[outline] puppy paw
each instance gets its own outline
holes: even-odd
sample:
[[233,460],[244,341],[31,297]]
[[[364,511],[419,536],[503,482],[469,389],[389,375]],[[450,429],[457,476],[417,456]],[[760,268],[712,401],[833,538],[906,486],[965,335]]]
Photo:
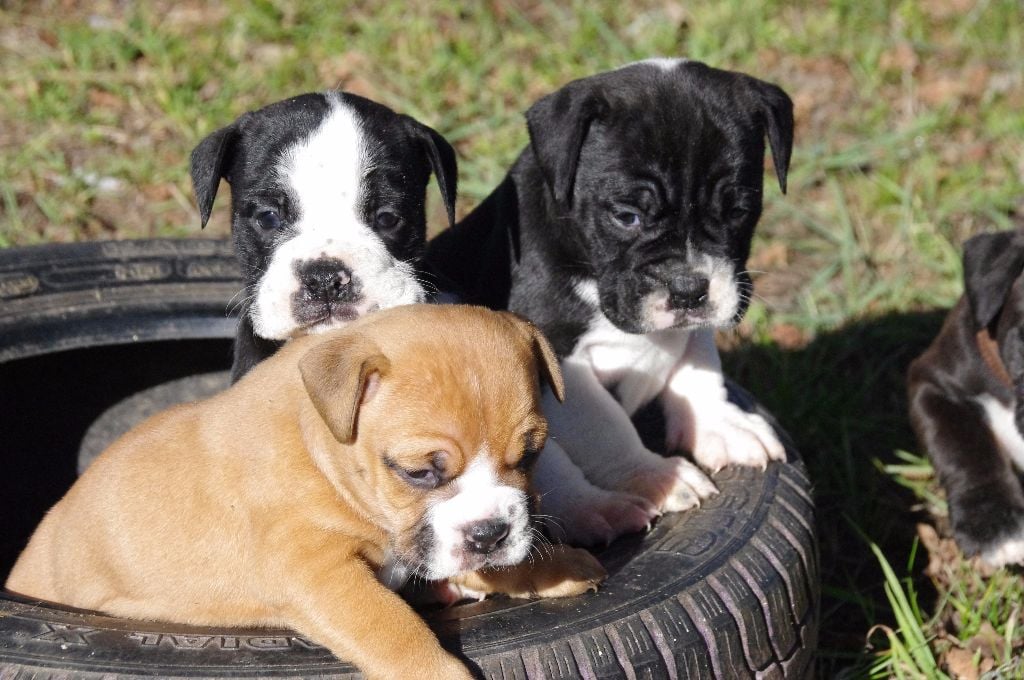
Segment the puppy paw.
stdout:
[[646,530],[659,514],[658,507],[639,495],[602,489],[584,481],[561,490],[557,489],[542,496],[540,506],[540,517],[550,535],[559,542],[588,546],[593,545],[607,545],[620,536]]
[[729,465],[741,465],[765,469],[770,460],[785,460],[785,449],[772,428],[764,418],[757,414],[746,412],[730,402],[724,401],[714,405],[705,404],[697,411],[688,406],[684,408],[666,408],[666,441],[668,450],[689,450],[697,462],[707,470],[717,471]]
[[995,568],[1012,565],[1024,565],[1024,529],[1017,534],[990,546],[980,553],[980,559],[989,566]]
[[997,490],[990,490],[991,495],[985,499],[967,504],[960,498],[951,498],[950,509],[954,517],[954,534],[958,545],[966,555],[977,555],[988,567],[995,568],[1012,565],[1024,565],[1024,509],[999,494]]
[[542,555],[530,567],[530,593],[509,593],[514,597],[526,597],[537,596],[545,598],[570,597],[590,591],[596,591],[599,584],[607,578],[607,572],[597,559],[586,550],[562,545],[555,545],[542,549]]
[[635,468],[631,475],[623,481],[620,490],[643,497],[662,512],[679,512],[699,506],[701,501],[717,494],[719,490],[703,471],[685,459],[676,456],[664,457],[650,452],[643,464]]

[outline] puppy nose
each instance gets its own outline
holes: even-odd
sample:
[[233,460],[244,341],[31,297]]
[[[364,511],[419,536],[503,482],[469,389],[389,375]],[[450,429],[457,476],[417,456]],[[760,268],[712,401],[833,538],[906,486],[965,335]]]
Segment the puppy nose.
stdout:
[[510,528],[508,522],[501,520],[486,520],[470,524],[464,531],[466,539],[466,548],[474,553],[486,554],[494,551],[501,542],[508,536]]
[[679,309],[694,309],[705,304],[708,299],[709,281],[706,277],[686,275],[674,278],[669,285],[669,303],[672,308]]
[[349,302],[354,299],[355,288],[351,271],[339,260],[315,260],[304,265],[298,274],[305,296],[316,300]]

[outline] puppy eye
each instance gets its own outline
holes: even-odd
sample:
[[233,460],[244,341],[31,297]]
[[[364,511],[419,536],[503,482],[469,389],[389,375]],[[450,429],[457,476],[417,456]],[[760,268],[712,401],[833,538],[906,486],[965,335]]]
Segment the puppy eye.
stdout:
[[280,228],[282,224],[282,219],[276,210],[270,209],[266,209],[259,211],[256,215],[256,220],[260,227],[268,231]]
[[527,447],[519,460],[515,465],[515,469],[522,471],[527,471],[531,469],[535,463],[541,451],[539,448]]
[[415,483],[416,485],[429,486],[431,487],[436,486],[439,479],[438,473],[432,469],[420,469],[422,470],[408,471],[407,475],[411,482]]
[[625,209],[616,209],[612,214],[614,220],[619,223],[620,226],[632,229],[641,226],[642,222],[641,215],[637,212]]
[[416,487],[428,489],[436,488],[441,483],[441,477],[439,472],[431,468],[427,468],[415,470],[409,470],[399,467],[394,468],[399,477],[409,484]]
[[727,219],[731,221],[740,221],[746,218],[749,214],[750,210],[741,206],[734,206],[729,209],[726,215]]
[[388,210],[381,210],[375,217],[375,224],[378,229],[385,231],[390,231],[396,228],[399,224],[401,220],[397,214]]

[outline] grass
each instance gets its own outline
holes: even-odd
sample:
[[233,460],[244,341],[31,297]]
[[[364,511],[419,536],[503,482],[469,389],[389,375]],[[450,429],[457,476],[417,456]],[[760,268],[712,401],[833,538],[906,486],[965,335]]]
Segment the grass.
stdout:
[[[1024,585],[1016,572],[981,572],[949,543],[941,491],[907,426],[903,379],[907,364],[933,338],[945,309],[961,294],[959,247],[972,233],[1011,227],[1024,211],[1024,11],[1018,0],[677,2],[673,0],[519,0],[515,2],[329,2],[123,3],[45,1],[0,4],[0,247],[88,239],[199,235],[187,172],[188,152],[201,137],[247,110],[292,94],[337,86],[374,98],[430,123],[456,144],[460,158],[461,214],[472,208],[496,184],[527,138],[521,113],[538,97],[571,79],[652,55],[682,55],[754,74],[783,86],[795,99],[797,143],[786,197],[768,180],[765,210],[751,260],[758,298],[741,327],[722,337],[727,371],[761,398],[796,439],[812,471],[820,514],[824,597],[819,672],[825,677],[939,677],[963,672],[1019,674],[1024,638],[1020,622]],[[223,237],[229,231],[225,206],[219,204],[204,236]],[[430,214],[436,229],[443,223],[440,201],[431,193]]]

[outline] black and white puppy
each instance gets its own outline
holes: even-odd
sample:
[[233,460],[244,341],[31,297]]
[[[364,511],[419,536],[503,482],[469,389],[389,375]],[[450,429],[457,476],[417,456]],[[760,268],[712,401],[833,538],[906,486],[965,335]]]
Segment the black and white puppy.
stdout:
[[191,173],[203,226],[208,222],[221,177],[231,186],[233,242],[246,283],[246,296],[235,341],[232,377],[233,382],[291,337],[332,329],[375,309],[422,301],[426,295],[415,268],[424,251],[426,237],[425,192],[431,170],[435,173],[451,224],[454,220],[457,172],[455,151],[439,133],[408,116],[399,114],[382,105],[349,93],[332,91],[298,96],[249,113],[204,139],[192,152]]
[[963,269],[965,294],[946,318],[941,331],[927,350],[911,364],[908,375],[908,391],[911,422],[921,444],[928,452],[947,497],[949,515],[956,540],[966,555],[979,555],[989,565],[1024,564],[1024,491],[1018,471],[1024,470],[1024,277],[1024,230],[979,235],[964,243]]
[[645,448],[629,417],[648,402],[658,398],[667,421],[668,451],[690,450],[698,463],[714,471],[728,464],[763,466],[785,453],[769,424],[728,401],[713,333],[738,322],[747,308],[752,286],[745,264],[761,209],[766,133],[780,184],[784,189],[793,140],[792,103],[778,86],[683,59],[652,59],[575,81],[536,102],[526,113],[530,142],[501,184],[472,214],[428,244],[427,264],[456,283],[469,301],[517,311],[542,328],[562,358],[568,405],[546,404],[552,437],[538,464],[537,485],[547,492],[541,507],[571,541],[601,541],[644,526],[656,512],[689,509],[717,490],[704,473],[681,457],[661,457]]

